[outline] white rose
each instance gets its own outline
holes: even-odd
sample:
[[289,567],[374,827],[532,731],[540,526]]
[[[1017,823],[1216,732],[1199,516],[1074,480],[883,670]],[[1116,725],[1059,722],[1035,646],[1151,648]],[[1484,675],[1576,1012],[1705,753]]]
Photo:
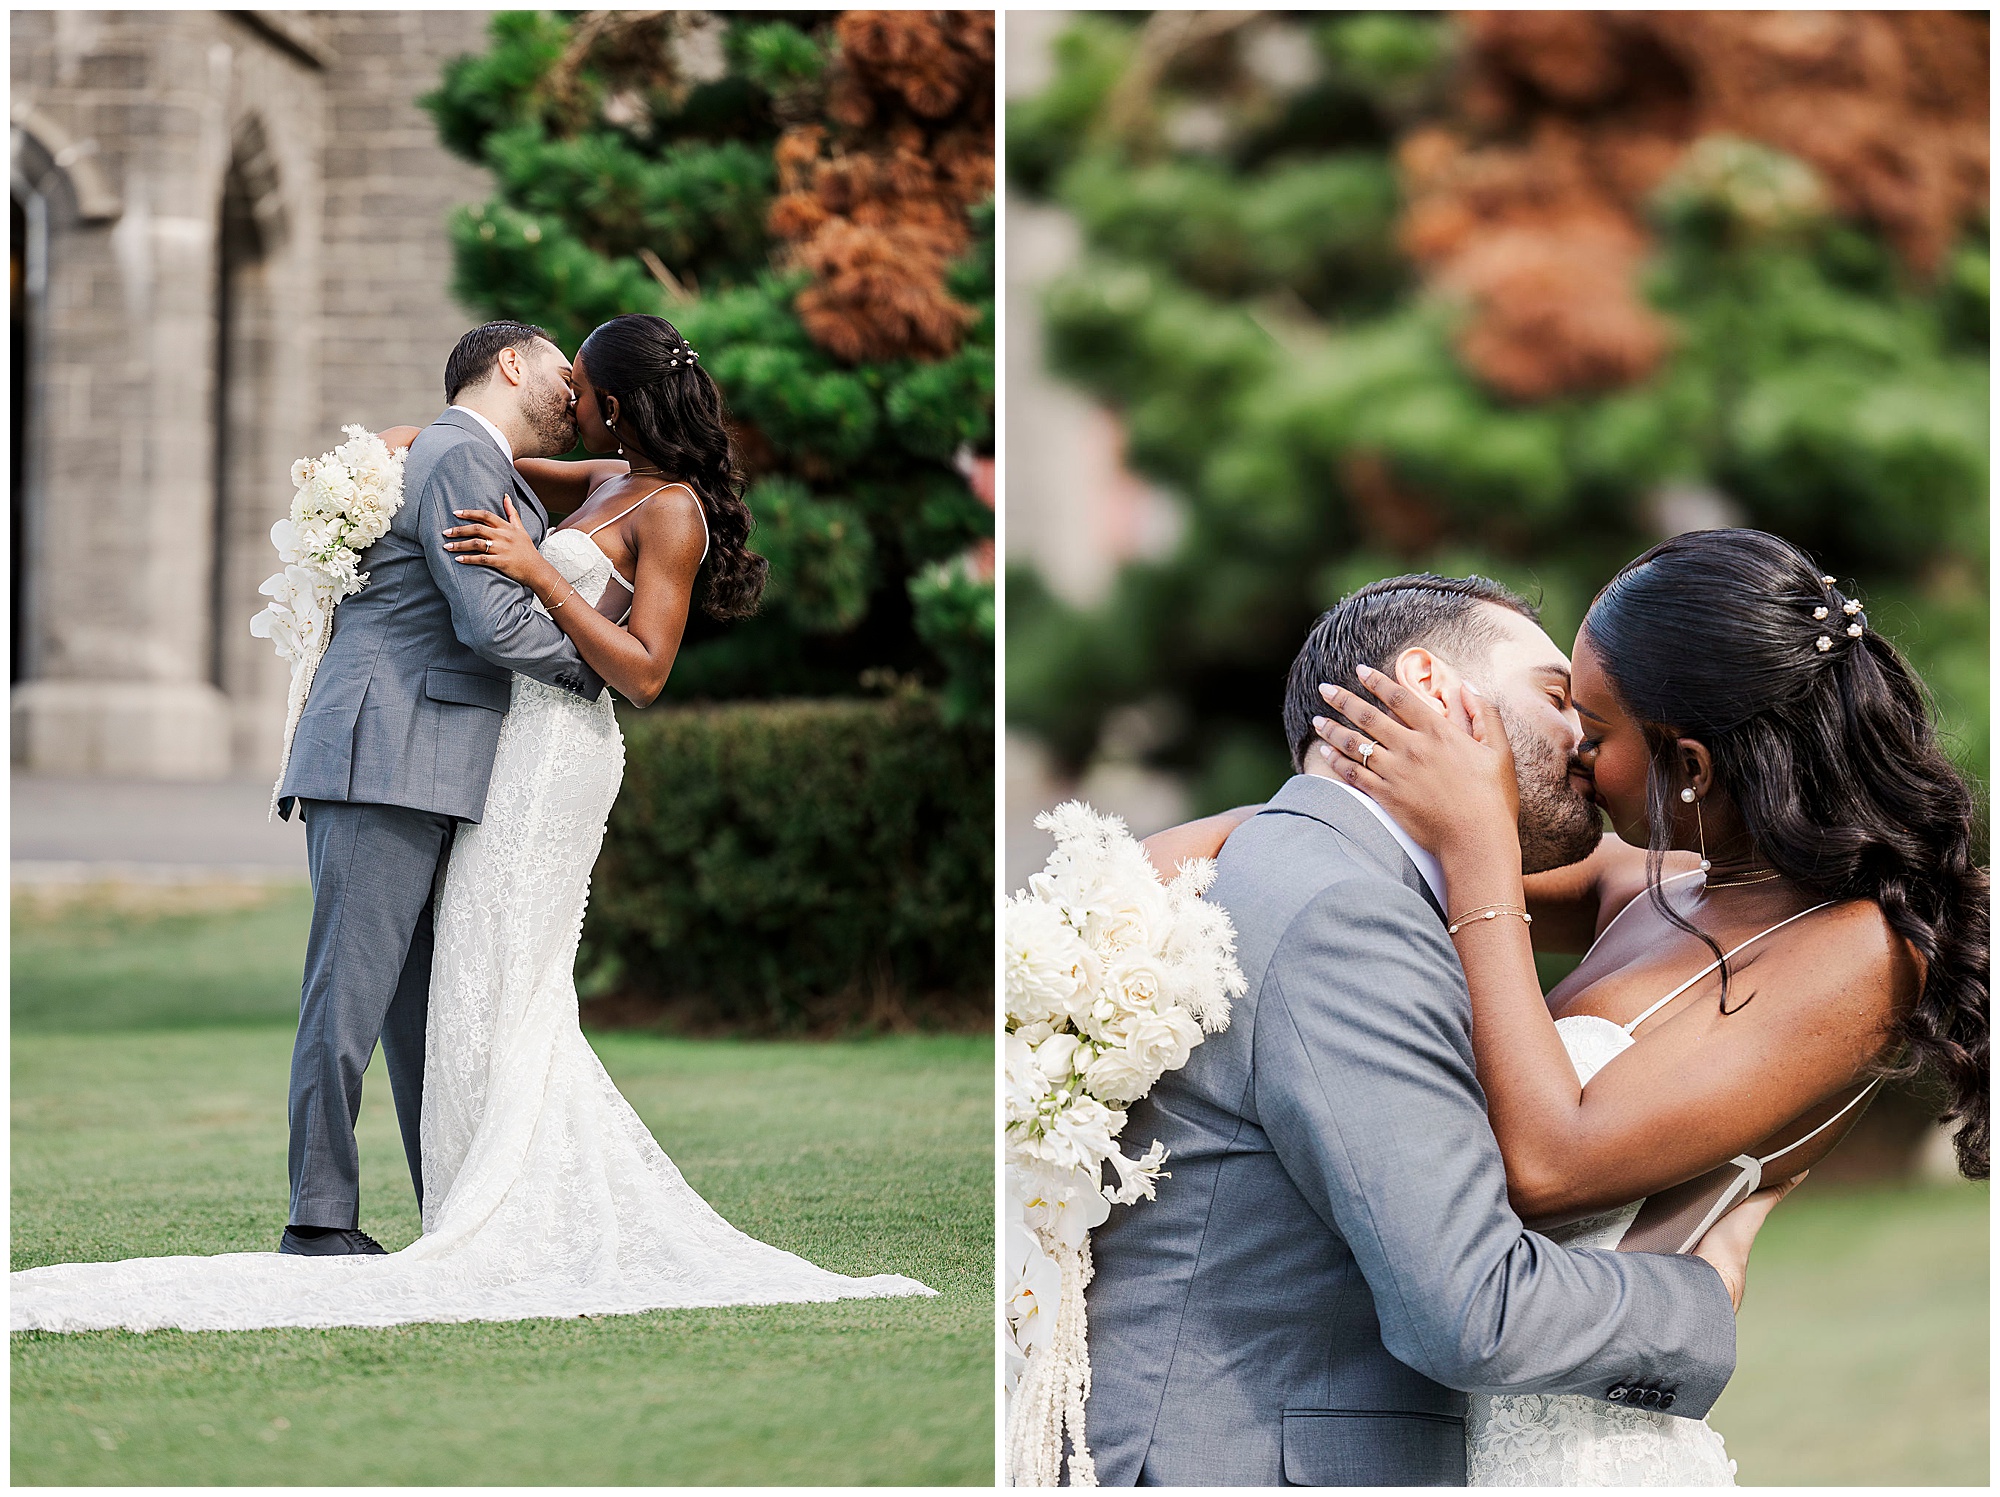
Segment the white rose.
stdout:
[[1166,980],[1160,964],[1149,950],[1125,954],[1108,975],[1110,985],[1117,989],[1133,1007],[1148,1008],[1156,1004],[1166,985]]
[[1084,1084],[1092,1095],[1110,1102],[1129,1103],[1144,1095],[1155,1077],[1131,1049],[1122,1044],[1101,1051],[1083,1071]]
[[1158,937],[1171,923],[1171,910],[1165,891],[1148,868],[1144,882],[1127,886],[1116,901],[1103,904],[1093,910],[1094,920],[1088,932],[1092,942],[1102,950],[1121,954],[1153,951],[1158,946]]
[[1203,1036],[1199,1024],[1184,1010],[1177,1007],[1163,1012],[1151,1012],[1139,1015],[1129,1030],[1125,1041],[1154,1081],[1164,1072],[1178,1069],[1186,1063],[1193,1048],[1202,1041]]

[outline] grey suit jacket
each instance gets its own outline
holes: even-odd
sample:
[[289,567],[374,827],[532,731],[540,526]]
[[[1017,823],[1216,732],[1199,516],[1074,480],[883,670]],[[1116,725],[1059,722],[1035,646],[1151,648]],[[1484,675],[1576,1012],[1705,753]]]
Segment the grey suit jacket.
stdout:
[[361,556],[369,584],[336,608],[329,647],[318,666],[281,788],[280,810],[288,818],[295,798],[397,805],[477,821],[482,814],[501,724],[515,671],[594,700],[604,685],[555,623],[533,607],[533,593],[493,569],[461,565],[444,548],[455,508],[499,510],[501,495],[511,492],[523,524],[539,543],[548,526],[547,512],[483,427],[469,414],[449,409],[419,435],[406,458],[403,502],[386,534]]
[[1337,783],[1301,774],[1227,840],[1210,896],[1232,914],[1248,988],[1230,1023],[1132,1109],[1120,1138],[1131,1150],[1161,1139],[1171,1152],[1158,1200],[1116,1208],[1092,1238],[1097,1275],[1087,1294],[1093,1382],[1086,1423],[1101,1482],[1111,1484],[1463,1485],[1465,1390],[1556,1392],[1606,1398],[1613,1388],[1650,1387],[1673,1415],[1705,1414],[1734,1370],[1735,1320],[1720,1276],[1698,1259],[1567,1249],[1524,1229],[1507,1202],[1503,1166],[1474,1073],[1467,985],[1434,899],[1387,829]]

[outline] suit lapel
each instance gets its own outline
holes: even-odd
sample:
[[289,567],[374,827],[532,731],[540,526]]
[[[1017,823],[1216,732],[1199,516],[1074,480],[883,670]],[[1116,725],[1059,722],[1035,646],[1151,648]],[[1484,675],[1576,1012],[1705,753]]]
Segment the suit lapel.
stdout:
[[[513,466],[509,463],[510,489],[523,523],[538,544],[544,537],[549,526],[548,514],[532,489]],[[493,445],[493,437],[477,419],[464,411],[448,408],[437,418],[438,423],[450,425],[467,433],[478,441]],[[492,500],[497,504],[499,496],[495,495]]]
[[1301,773],[1290,778],[1259,814],[1287,814],[1304,816],[1328,826],[1388,873],[1419,894],[1443,922],[1448,918],[1421,872],[1385,826],[1340,785],[1323,777]]
[[538,544],[544,538],[549,527],[548,514],[530,486],[517,470],[513,470],[512,486],[522,522]]

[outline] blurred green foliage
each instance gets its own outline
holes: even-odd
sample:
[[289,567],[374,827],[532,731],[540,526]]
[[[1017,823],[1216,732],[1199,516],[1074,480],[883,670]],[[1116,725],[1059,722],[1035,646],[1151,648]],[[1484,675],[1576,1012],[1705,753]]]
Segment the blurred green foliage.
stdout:
[[856,693],[865,674],[919,677],[990,722],[991,624],[981,645],[975,609],[941,617],[921,580],[992,534],[992,514],[953,466],[959,448],[990,449],[993,396],[993,217],[990,203],[972,213],[973,245],[953,273],[951,292],[979,315],[956,355],[939,362],[842,363],[809,339],[792,305],[806,278],[786,270],[765,222],[778,182],[772,152],[784,128],[821,117],[836,12],[716,12],[724,69],[692,69],[658,38],[590,43],[582,29],[603,19],[570,13],[504,12],[493,17],[488,51],[449,62],[439,88],[423,99],[448,147],[493,173],[495,196],[454,216],[455,294],[478,312],[541,324],[572,352],[595,325],[628,311],[666,315],[698,349],[737,420],[753,431],[738,453],[754,482],[747,499],[759,524],[751,543],[772,559],[772,585],[760,616],[723,630],[696,614],[664,699]]
[[[1051,365],[1121,413],[1129,464],[1183,501],[1187,530],[1173,557],[1125,566],[1104,604],[1079,613],[1021,568],[1009,575],[1008,716],[1076,765],[1094,753],[1107,714],[1139,704],[1161,725],[1150,757],[1189,776],[1200,811],[1264,798],[1288,769],[1277,721],[1284,672],[1311,618],[1362,581],[1402,571],[1485,572],[1540,598],[1551,634],[1567,645],[1597,587],[1659,536],[1661,496],[1682,490],[1797,542],[1866,597],[1872,621],[1908,653],[1937,695],[1950,752],[1983,785],[1987,762],[1988,252],[1982,223],[1933,281],[1915,279],[1871,230],[1826,214],[1808,167],[1748,141],[1702,141],[1655,202],[1657,246],[1643,289],[1676,329],[1676,350],[1646,383],[1610,394],[1521,405],[1496,397],[1463,371],[1450,348],[1459,310],[1422,290],[1395,246],[1394,140],[1451,86],[1452,25],[1431,14],[1349,12],[1281,16],[1303,65],[1260,82],[1195,55],[1165,70],[1136,118],[1116,93],[1138,50],[1144,13],[1083,14],[1056,40],[1053,80],[1008,112],[1010,188],[1060,204],[1082,225],[1085,257],[1046,294]],[[1394,478],[1401,519],[1355,489],[1355,458]]]

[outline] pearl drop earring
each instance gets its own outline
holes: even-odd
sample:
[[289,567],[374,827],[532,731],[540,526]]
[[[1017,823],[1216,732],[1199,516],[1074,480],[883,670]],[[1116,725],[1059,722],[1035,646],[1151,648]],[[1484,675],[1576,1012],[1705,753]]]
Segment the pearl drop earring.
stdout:
[[1705,844],[1705,830],[1701,814],[1699,801],[1692,787],[1686,787],[1680,793],[1680,797],[1684,803],[1694,804],[1697,810],[1698,842],[1700,850],[1700,870],[1706,874],[1712,866],[1706,855]]

